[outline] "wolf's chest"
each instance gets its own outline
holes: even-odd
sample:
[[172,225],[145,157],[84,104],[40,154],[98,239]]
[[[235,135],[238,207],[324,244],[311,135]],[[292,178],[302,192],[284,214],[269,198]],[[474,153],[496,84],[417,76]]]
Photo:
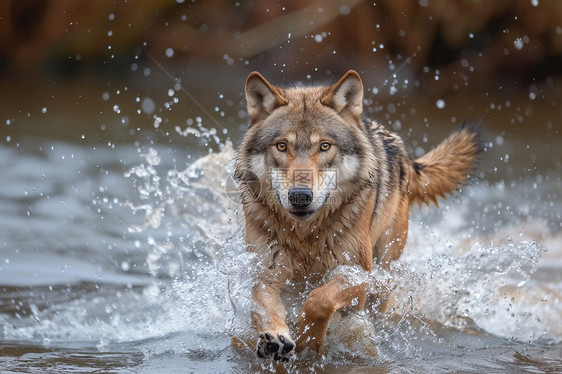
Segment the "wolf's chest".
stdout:
[[316,274],[321,277],[327,272],[341,265],[362,265],[363,252],[365,244],[361,242],[360,238],[353,235],[335,234],[331,234],[327,231],[300,240],[297,236],[291,237],[283,243],[291,260],[294,276]]

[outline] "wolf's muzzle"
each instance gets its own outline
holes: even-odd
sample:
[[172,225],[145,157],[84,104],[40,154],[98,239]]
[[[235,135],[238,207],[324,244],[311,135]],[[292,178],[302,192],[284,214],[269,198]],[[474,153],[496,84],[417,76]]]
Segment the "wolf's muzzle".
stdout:
[[299,209],[303,209],[309,206],[313,199],[313,193],[311,189],[306,187],[294,187],[289,190],[288,194],[288,198],[290,203],[294,208]]

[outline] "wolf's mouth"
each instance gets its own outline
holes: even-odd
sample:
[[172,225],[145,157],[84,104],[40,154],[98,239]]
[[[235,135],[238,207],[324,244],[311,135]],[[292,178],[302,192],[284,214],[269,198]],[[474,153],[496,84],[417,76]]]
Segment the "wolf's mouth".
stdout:
[[298,220],[303,221],[311,217],[317,211],[311,210],[297,210],[293,211],[289,211],[290,214]]

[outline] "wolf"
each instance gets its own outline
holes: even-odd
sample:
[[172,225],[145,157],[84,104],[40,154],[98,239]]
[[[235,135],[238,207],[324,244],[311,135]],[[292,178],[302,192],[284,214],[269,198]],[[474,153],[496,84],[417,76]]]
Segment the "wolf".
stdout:
[[[235,163],[235,177],[238,181],[245,221],[245,238],[248,251],[254,252],[259,263],[252,293],[253,307],[251,314],[252,323],[257,331],[257,353],[259,357],[285,361],[306,348],[318,351],[325,341],[328,322],[333,313],[345,307],[364,308],[367,299],[365,283],[358,284],[344,275],[328,276],[335,268],[344,265],[358,267],[369,273],[375,264],[386,267],[401,256],[408,235],[409,209],[414,202],[427,205],[455,190],[466,181],[475,164],[481,148],[479,125],[465,124],[424,156],[413,160],[408,156],[403,139],[380,124],[363,116],[363,83],[358,73],[351,70],[333,85],[280,87],[270,84],[259,72],[252,72],[247,78],[245,88],[249,125],[237,152]],[[291,336],[282,295],[288,288],[298,288],[304,285],[319,285],[309,293],[295,324],[295,334]]]

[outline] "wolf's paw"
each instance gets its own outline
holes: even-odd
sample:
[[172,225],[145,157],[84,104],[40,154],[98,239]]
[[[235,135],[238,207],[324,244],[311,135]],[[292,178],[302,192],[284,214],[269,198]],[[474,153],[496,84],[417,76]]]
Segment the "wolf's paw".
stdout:
[[294,354],[294,350],[296,345],[289,336],[288,334],[264,333],[260,333],[257,345],[257,355],[261,358],[271,357],[275,360],[280,360],[285,362],[292,358]]

